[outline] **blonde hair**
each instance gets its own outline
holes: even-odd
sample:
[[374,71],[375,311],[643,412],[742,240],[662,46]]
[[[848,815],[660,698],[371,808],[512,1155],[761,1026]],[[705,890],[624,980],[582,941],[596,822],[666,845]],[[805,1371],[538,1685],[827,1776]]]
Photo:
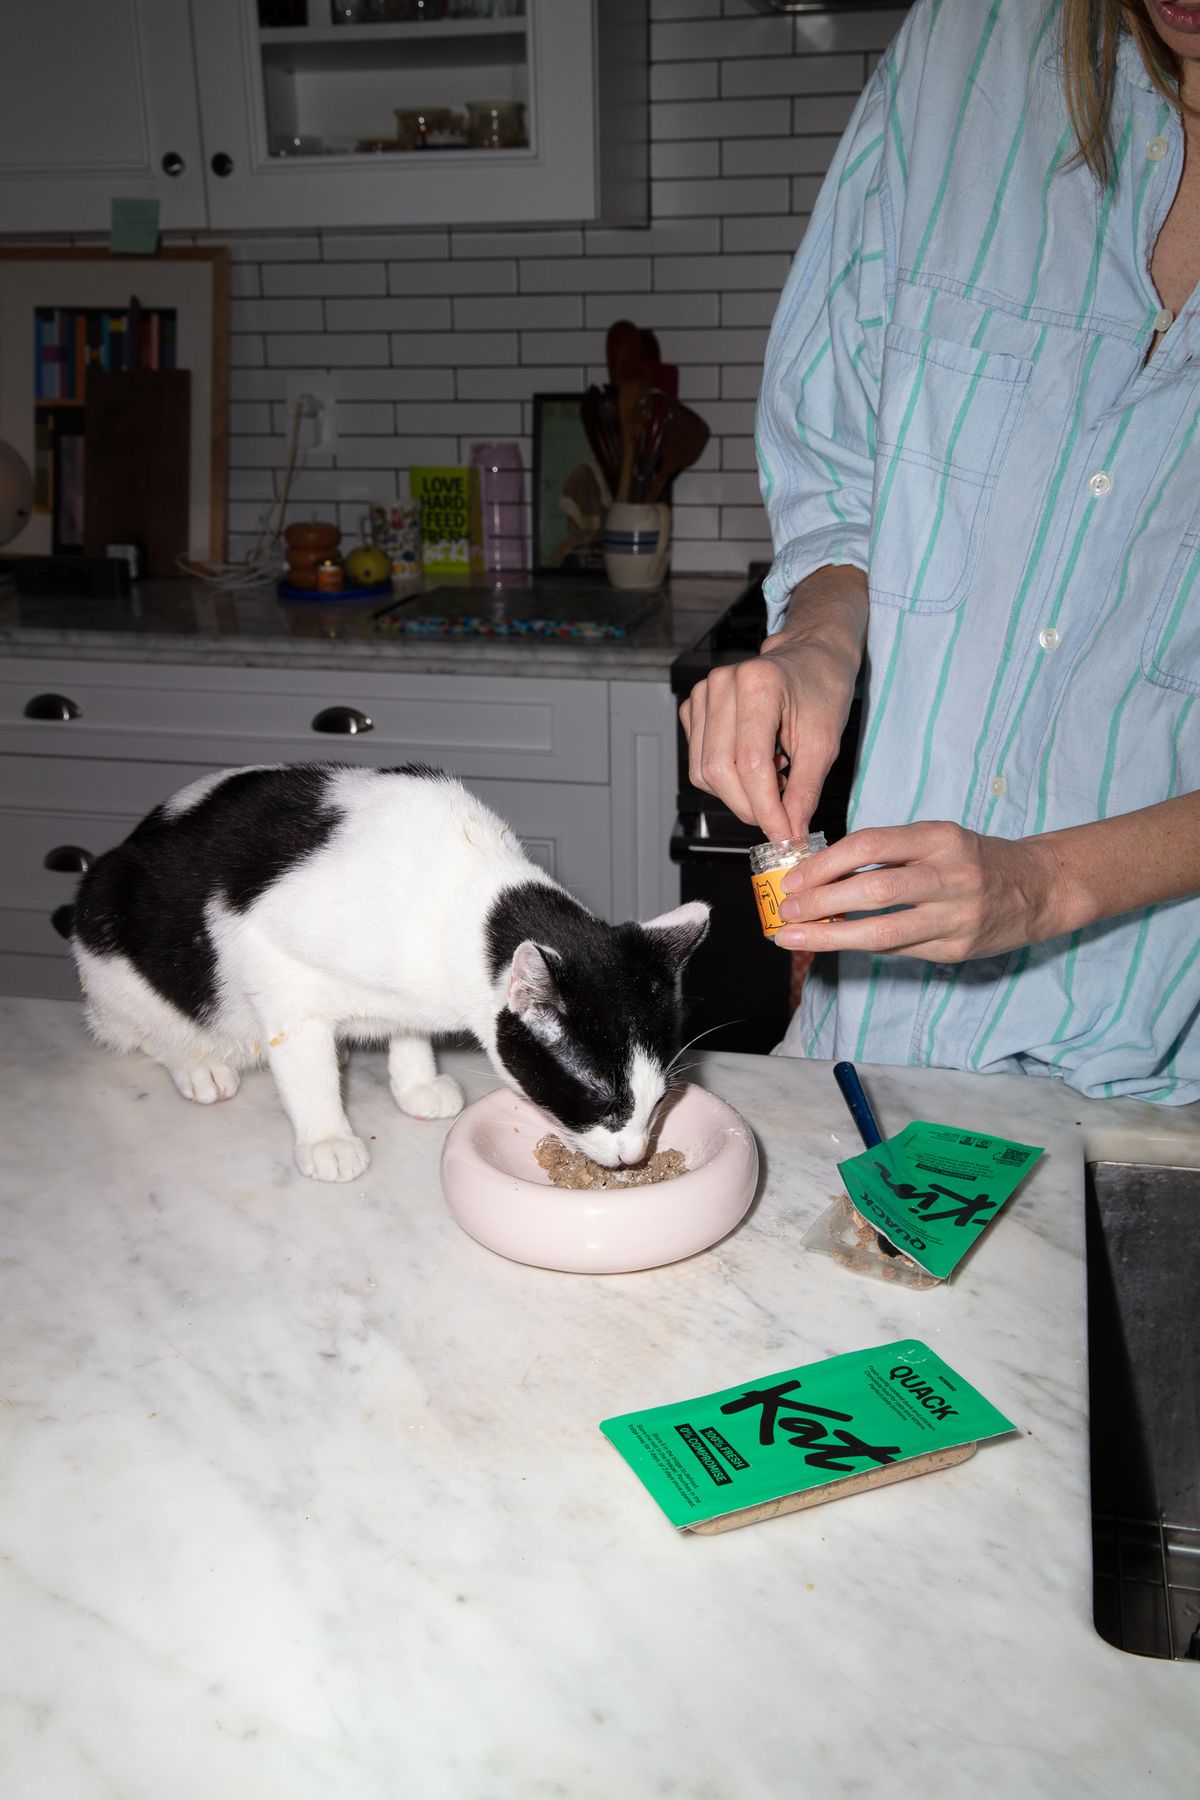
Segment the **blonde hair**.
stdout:
[[1154,88],[1175,107],[1181,108],[1179,59],[1151,26],[1142,0],[1062,0],[1062,52],[1065,98],[1080,157],[1104,185],[1111,174],[1111,150],[1108,127],[1119,40],[1126,31],[1133,37]]

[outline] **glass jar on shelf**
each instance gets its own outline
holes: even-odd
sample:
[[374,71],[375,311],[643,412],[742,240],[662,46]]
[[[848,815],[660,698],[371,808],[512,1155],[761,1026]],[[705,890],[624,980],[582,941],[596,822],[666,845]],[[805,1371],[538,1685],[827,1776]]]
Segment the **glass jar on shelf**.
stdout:
[[468,140],[471,148],[490,149],[524,148],[528,143],[524,120],[525,107],[523,102],[507,101],[503,102],[469,102],[467,106],[467,124]]

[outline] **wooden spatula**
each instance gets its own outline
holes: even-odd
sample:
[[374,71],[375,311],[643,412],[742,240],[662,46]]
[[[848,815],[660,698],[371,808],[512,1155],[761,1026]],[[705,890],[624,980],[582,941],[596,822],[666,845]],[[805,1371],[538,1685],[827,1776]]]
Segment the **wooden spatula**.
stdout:
[[675,475],[695,463],[704,451],[710,435],[709,428],[701,417],[685,405],[677,403],[672,416],[664,430],[655,471],[648,485],[645,498],[648,503],[656,502]]

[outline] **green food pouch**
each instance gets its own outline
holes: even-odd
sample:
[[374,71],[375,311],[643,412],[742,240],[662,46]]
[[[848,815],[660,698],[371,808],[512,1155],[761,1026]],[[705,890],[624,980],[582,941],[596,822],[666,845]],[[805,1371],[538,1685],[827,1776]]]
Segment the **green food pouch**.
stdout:
[[1016,1429],[996,1408],[922,1342],[903,1340],[790,1369],[697,1398],[603,1420],[599,1426],[676,1528],[712,1532],[964,1461],[980,1440]]
[[870,1150],[838,1164],[850,1198],[861,1217],[936,1280],[945,1280],[997,1215],[1043,1152],[1042,1148],[963,1128],[917,1121]]

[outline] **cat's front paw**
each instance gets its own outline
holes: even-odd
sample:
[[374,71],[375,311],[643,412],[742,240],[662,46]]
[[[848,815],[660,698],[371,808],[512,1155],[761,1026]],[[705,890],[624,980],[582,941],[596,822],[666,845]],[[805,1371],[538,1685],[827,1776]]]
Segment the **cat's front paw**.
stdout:
[[297,1142],[295,1152],[296,1164],[304,1175],[317,1180],[332,1182],[345,1182],[355,1179],[368,1167],[370,1156],[365,1143],[356,1136],[326,1138],[313,1142]]
[[464,1095],[457,1082],[447,1075],[439,1075],[431,1081],[403,1088],[393,1084],[392,1092],[398,1106],[406,1115],[420,1119],[451,1118],[463,1109]]
[[239,1072],[222,1063],[206,1060],[180,1068],[171,1068],[169,1072],[176,1087],[184,1098],[202,1104],[211,1104],[234,1097],[241,1083]]

